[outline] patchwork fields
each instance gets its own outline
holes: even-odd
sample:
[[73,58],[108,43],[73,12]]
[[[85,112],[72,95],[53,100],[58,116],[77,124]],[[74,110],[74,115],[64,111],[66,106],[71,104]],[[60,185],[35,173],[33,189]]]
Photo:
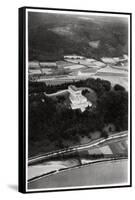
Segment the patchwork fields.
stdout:
[[41,176],[50,174],[61,171],[63,169],[68,169],[87,164],[104,161],[107,160],[111,160],[127,158],[128,156],[128,149],[127,136],[125,132],[124,135],[120,136],[120,134],[115,134],[115,137],[109,136],[113,138],[111,139],[107,139],[107,140],[100,139],[90,142],[89,145],[84,145],[73,148],[73,150],[67,150],[69,151],[63,153],[63,151],[57,153],[57,152],[49,156],[49,153],[47,156],[43,156],[43,159],[39,159],[39,162],[35,157],[35,161],[28,167],[28,177],[29,181],[32,181]]

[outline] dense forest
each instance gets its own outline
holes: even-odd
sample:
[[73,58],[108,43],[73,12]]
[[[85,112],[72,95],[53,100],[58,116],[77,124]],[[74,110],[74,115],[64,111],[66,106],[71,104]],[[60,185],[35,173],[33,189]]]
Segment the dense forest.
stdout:
[[[63,60],[63,56],[66,54],[78,54],[87,57],[98,59],[105,56],[111,57],[116,56],[121,56],[124,54],[128,54],[128,44],[127,46],[128,38],[128,24],[127,20],[119,17],[99,16],[89,16],[85,17],[77,15],[64,15],[60,14],[38,13],[34,13],[30,12],[29,15],[29,41],[28,39],[29,45],[29,60],[48,61]],[[94,42],[99,45],[91,45],[91,43],[94,44]]]
[[[128,94],[122,86],[116,84],[112,89],[110,82],[108,81],[97,79],[87,79],[87,80],[74,83],[77,87],[82,86],[91,88],[95,92],[97,96],[96,103],[96,107],[91,109],[87,108],[83,113],[79,110],[73,110],[64,106],[63,102],[66,98],[59,97],[54,99],[46,96],[42,93],[45,91],[49,93],[58,91],[58,90],[67,88],[69,83],[53,86],[48,86],[42,83],[29,83],[29,89],[31,92],[29,96],[29,156],[31,156],[62,148],[64,148],[75,144],[79,144],[80,136],[88,136],[95,131],[100,131],[102,137],[107,137],[107,132],[103,131],[105,126],[110,123],[114,125],[117,131],[122,131],[128,129]],[[83,91],[83,94],[87,93],[87,91]],[[67,141],[66,146],[65,141]]]
[[[105,90],[108,91],[111,89],[111,84],[110,82],[106,80],[102,80],[99,78],[96,79],[90,78],[85,80],[74,81],[70,83],[66,83],[66,82],[62,84],[54,85],[46,85],[45,82],[33,82],[29,81],[29,94],[41,92],[45,92],[49,94],[50,93],[54,93],[60,90],[62,90],[67,89],[70,84],[72,84],[76,86],[77,87],[88,87],[92,89],[96,92],[99,97]],[[120,87],[124,88],[121,86],[120,86]]]

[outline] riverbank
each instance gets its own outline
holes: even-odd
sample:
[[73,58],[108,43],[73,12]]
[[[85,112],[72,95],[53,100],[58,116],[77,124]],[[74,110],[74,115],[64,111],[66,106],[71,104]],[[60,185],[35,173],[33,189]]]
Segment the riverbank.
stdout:
[[84,166],[80,168],[75,168],[65,171],[61,171],[60,173],[56,173],[51,176],[44,177],[40,178],[39,179],[32,182],[28,183],[28,188],[31,189],[42,189],[56,188],[60,189],[68,187],[68,188],[77,187],[90,187],[95,185],[97,186],[101,186],[106,185],[111,186],[114,184],[119,184],[124,185],[128,180],[128,162],[127,158],[122,160],[117,160],[102,162]]

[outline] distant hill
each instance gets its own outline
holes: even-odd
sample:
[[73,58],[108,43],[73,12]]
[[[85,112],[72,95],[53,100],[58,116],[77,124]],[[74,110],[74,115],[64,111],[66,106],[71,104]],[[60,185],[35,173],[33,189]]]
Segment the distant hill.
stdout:
[[127,20],[123,20],[122,18],[110,17],[106,16],[102,17],[94,16],[68,15],[58,14],[42,13],[38,13],[30,12],[29,15],[29,60],[41,60],[39,61],[47,60],[58,60],[63,59],[63,54],[77,54],[98,59],[104,56],[121,56],[124,54],[128,54],[128,25]]

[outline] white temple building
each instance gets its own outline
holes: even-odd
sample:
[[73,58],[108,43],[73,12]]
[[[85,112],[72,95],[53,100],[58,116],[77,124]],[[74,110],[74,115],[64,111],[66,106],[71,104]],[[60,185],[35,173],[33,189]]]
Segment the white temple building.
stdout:
[[71,108],[74,109],[81,109],[82,112],[85,111],[86,107],[89,107],[87,106],[91,107],[92,105],[92,103],[88,101],[86,97],[85,97],[81,94],[82,90],[75,87],[76,86],[70,85],[68,88],[68,90],[70,94],[69,99],[70,97],[71,104]]

